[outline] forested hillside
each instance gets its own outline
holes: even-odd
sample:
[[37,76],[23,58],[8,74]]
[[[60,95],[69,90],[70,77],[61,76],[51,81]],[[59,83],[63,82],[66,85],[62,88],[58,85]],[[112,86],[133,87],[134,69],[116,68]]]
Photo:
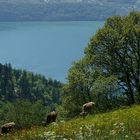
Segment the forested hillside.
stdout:
[[25,70],[21,70],[13,69],[10,64],[6,64],[4,65],[0,64],[0,125],[7,122],[13,121],[15,122],[17,127],[20,128],[26,127],[30,127],[33,125],[41,125],[43,120],[44,120],[48,111],[55,110],[58,104],[62,103],[61,102],[60,96],[62,84],[58,81],[50,79],[52,78],[47,79],[43,76],[38,74],[34,74]]
[[60,89],[62,85],[61,83],[55,80],[50,79],[46,79],[44,76],[37,74],[33,74],[32,72],[24,71],[26,70],[21,70],[13,69],[10,64],[8,64],[4,65],[0,64],[0,102],[6,102],[8,101],[13,102],[16,100],[21,99],[28,100],[32,102],[34,102],[40,100],[42,101],[45,106],[52,104],[59,103],[60,103]]

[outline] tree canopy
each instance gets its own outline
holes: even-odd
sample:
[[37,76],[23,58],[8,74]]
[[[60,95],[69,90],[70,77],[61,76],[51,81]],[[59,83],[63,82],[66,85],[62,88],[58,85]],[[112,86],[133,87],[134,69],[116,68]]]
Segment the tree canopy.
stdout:
[[114,75],[117,77],[117,82],[124,92],[128,97],[131,103],[135,103],[135,98],[134,96],[136,93],[140,95],[140,13],[136,12],[131,12],[128,16],[124,17],[117,16],[109,18],[105,23],[104,27],[98,31],[96,35],[92,38],[88,46],[85,50],[86,57],[90,60],[90,64],[101,68],[102,74],[107,76]]
[[108,18],[105,22],[104,26],[100,29],[97,32],[90,40],[89,44],[85,49],[85,56],[80,60],[74,63],[70,69],[68,75],[68,83],[65,87],[64,90],[69,97],[78,104],[81,104],[87,101],[92,100],[96,100],[97,104],[102,104],[103,107],[109,103],[106,109],[112,106],[116,103],[120,105],[125,102],[132,104],[138,101],[140,102],[139,96],[140,96],[140,12],[132,12],[127,16],[122,17],[120,16],[116,16]]

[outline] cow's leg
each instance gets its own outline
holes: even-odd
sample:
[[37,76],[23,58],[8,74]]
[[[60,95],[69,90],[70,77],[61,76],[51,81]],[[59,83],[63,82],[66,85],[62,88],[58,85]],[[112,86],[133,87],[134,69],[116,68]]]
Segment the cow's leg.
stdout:
[[56,116],[53,116],[52,119],[53,122],[57,121],[56,120]]
[[2,127],[1,132],[3,133],[7,133],[8,131],[9,130],[5,127]]
[[51,123],[51,116],[49,116],[51,115],[47,116],[47,124]]

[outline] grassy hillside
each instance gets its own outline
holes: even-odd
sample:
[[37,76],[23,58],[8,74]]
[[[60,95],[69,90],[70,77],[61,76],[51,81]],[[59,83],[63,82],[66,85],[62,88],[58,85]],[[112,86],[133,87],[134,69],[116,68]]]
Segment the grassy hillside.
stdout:
[[0,138],[3,140],[13,140],[17,139],[22,140],[46,140],[44,139],[51,140],[122,140],[126,139],[133,140],[139,140],[140,138],[140,105],[134,105],[134,106],[127,108],[121,109],[111,112],[107,113],[88,116],[85,119],[81,118],[76,118],[72,120],[66,122],[62,121],[57,123],[51,124],[50,126],[46,127],[35,127],[29,130],[24,130],[6,135],[8,136],[4,135]]

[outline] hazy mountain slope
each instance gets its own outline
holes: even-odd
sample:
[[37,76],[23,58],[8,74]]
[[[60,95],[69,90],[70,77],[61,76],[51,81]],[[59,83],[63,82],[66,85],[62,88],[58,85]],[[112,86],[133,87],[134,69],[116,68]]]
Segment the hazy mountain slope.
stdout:
[[140,0],[112,0],[0,0],[0,21],[25,21],[25,20],[29,21],[40,20],[44,21],[45,20],[49,21],[74,20],[103,20],[110,16],[115,15],[124,15],[133,10],[134,9],[139,10],[140,8]]

